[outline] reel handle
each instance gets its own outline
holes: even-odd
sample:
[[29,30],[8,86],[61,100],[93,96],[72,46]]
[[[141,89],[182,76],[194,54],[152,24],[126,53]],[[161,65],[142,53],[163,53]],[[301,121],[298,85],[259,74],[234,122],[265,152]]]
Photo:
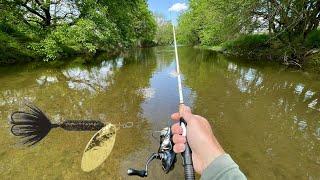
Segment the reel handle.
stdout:
[[128,175],[131,176],[148,177],[147,176],[147,171],[143,170],[137,170],[130,168],[129,168],[127,172]]
[[[193,180],[195,179],[195,175],[193,166],[192,157],[192,152],[189,146],[188,142],[184,145],[186,146],[185,151],[181,154],[183,158],[183,163],[185,175],[185,180]],[[187,125],[186,121],[182,118],[180,120],[180,124],[183,130],[183,134],[182,135],[186,137],[186,125]]]

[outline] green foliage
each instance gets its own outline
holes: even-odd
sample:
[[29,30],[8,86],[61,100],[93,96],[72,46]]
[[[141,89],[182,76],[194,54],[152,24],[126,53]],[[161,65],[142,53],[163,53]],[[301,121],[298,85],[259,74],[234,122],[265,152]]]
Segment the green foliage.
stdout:
[[[5,2],[0,4],[0,9],[3,14],[0,18],[0,33],[5,34],[10,40],[1,41],[6,44],[0,46],[0,51],[5,54],[11,53],[12,49],[30,54],[35,54],[28,56],[32,59],[40,58],[46,61],[58,59],[64,56],[69,56],[75,54],[94,54],[99,51],[108,51],[130,47],[139,45],[150,44],[154,38],[156,28],[156,24],[152,15],[149,11],[145,0],[131,0],[133,1],[119,0],[98,1],[93,0],[79,1],[70,1],[63,3],[63,1],[36,1],[27,0],[27,5],[22,1],[2,0]],[[0,58],[3,62],[7,61],[8,56],[2,55]],[[7,49],[15,42],[14,48]],[[13,57],[16,59],[20,57]]]
[[[15,63],[21,61],[29,61],[35,57],[35,54],[31,51],[25,48],[25,47],[26,42],[29,38],[21,35],[17,32],[12,32],[17,36],[11,36],[7,33],[0,30],[0,64]],[[11,31],[6,31],[8,32],[12,31],[10,30]]]
[[[100,46],[111,48],[111,44],[115,42],[116,34],[112,34],[112,31],[104,28],[100,28],[94,21],[87,19],[79,19],[75,24],[71,26],[65,25],[59,26],[53,31],[48,34],[45,39],[39,42],[31,44],[32,45],[28,46],[37,52],[44,57],[46,61],[55,59],[63,55],[78,53],[90,54],[91,53],[96,53],[97,50],[103,48]],[[103,27],[107,26],[106,22]],[[113,26],[109,25],[111,27]]]
[[238,38],[237,39],[228,41],[222,44],[223,47],[229,50],[236,50],[245,52],[250,51],[254,51],[270,48],[269,37],[268,35],[264,34],[256,34],[252,35],[243,35]]
[[[213,45],[217,45],[227,40],[229,40],[237,36],[242,26],[246,26],[248,23],[246,19],[249,10],[248,10],[251,0],[237,1],[233,1],[231,4],[229,0],[190,0],[190,9],[179,17],[179,34],[178,38],[180,42],[190,44]],[[242,13],[241,17],[238,13]]]
[[308,35],[306,38],[305,42],[305,46],[311,48],[320,48],[320,30],[316,30],[314,31],[309,34]]
[[320,73],[320,54],[319,52],[313,55],[308,57],[304,64],[304,68],[317,73]]
[[[277,47],[281,47],[283,55],[294,61],[299,61],[303,59],[310,48],[320,48],[320,33],[317,29],[319,26],[320,1],[310,0],[274,1],[258,0],[189,0],[190,7],[188,11],[181,15],[179,19],[179,30],[178,39],[181,43],[205,46],[215,46],[224,43],[225,46],[231,49],[239,48],[238,51],[247,51],[251,52],[256,50],[268,48],[272,49],[275,43]],[[268,33],[269,37],[261,35],[254,35],[258,33]],[[271,45],[264,44],[266,37]],[[279,52],[278,49],[274,49],[278,57]],[[249,48],[256,48],[251,50]]]
[[154,37],[156,29],[156,24],[154,19],[151,13],[148,9],[147,4],[145,0],[133,0],[129,1],[125,0],[113,0],[109,1],[102,1],[100,4],[108,8],[108,12],[106,13],[106,17],[112,22],[116,25],[116,28],[119,34],[120,40],[120,45],[125,47],[129,47],[133,45],[143,45],[144,42],[152,41]]
[[154,40],[154,42],[158,45],[168,45],[172,43],[173,39],[172,24],[164,18],[164,16],[160,14],[156,14],[154,15],[157,23],[157,29],[156,34]]
[[195,24],[199,21],[194,21],[194,18],[191,12],[189,11],[187,12],[186,12],[179,17],[177,33],[177,40],[178,42],[184,44],[191,45],[200,44],[199,33],[197,26],[199,25]]

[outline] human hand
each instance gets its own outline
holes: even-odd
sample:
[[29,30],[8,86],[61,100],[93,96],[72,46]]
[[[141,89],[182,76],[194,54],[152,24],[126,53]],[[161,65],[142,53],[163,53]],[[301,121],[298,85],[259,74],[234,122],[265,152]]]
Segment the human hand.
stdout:
[[170,128],[172,129],[174,146],[174,152],[179,153],[184,152],[185,149],[186,137],[182,136],[183,131],[181,125],[180,127],[179,121],[181,117],[187,122],[187,140],[190,147],[192,151],[192,156],[194,168],[197,173],[201,174],[212,161],[219,156],[225,153],[223,149],[217,140],[213,133],[210,125],[208,121],[204,118],[200,116],[191,113],[191,109],[188,106],[182,105],[180,107],[179,113],[175,113],[170,116],[174,121],[178,121]]

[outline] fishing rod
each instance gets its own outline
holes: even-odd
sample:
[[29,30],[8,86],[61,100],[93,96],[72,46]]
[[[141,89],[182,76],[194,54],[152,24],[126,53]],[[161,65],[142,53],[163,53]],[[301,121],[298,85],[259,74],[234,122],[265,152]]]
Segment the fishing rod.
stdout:
[[[188,143],[188,141],[186,141],[185,147],[186,147],[184,152],[182,153],[185,176],[185,179],[187,180],[191,180],[195,179],[195,175],[193,166],[192,157],[192,152]],[[175,28],[173,22],[172,23],[173,32],[174,42],[176,64],[177,78],[178,83],[179,101],[179,110],[181,106],[184,105],[184,101],[182,89],[181,75],[180,72],[179,60],[177,46]],[[181,117],[180,120],[180,126],[182,127],[183,131],[182,136],[186,137],[187,139],[186,134],[187,130],[186,128],[187,124],[185,120]]]
[[[172,138],[173,136],[170,127],[166,127],[160,131],[160,146],[157,153],[153,153],[148,159],[145,166],[145,170],[128,169],[128,175],[133,176],[148,177],[148,164],[155,159],[159,159],[162,163],[162,167],[165,173],[167,173],[173,169],[176,161],[176,154],[173,150],[173,143]],[[182,154],[185,178],[187,180],[194,180],[195,176],[192,159],[192,153],[187,141],[185,145],[186,146],[185,150]],[[181,76],[180,73],[179,60],[177,46],[175,28],[172,20],[173,37],[174,41],[176,68],[178,85],[179,99],[179,109],[184,103],[182,88]],[[186,122],[182,117],[180,120],[180,125],[183,130],[182,136],[186,137]]]

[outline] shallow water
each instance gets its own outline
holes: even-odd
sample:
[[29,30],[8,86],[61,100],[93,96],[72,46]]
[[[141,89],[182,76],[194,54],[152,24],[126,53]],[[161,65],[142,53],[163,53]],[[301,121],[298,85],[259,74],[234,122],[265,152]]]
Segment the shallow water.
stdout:
[[[0,68],[0,171],[1,179],[137,179],[125,176],[128,167],[142,168],[147,157],[158,148],[158,140],[152,137],[152,131],[159,130],[169,124],[169,115],[177,110],[178,99],[173,48],[167,47],[131,51],[117,58],[100,60],[97,64],[83,65],[79,59],[74,60],[78,65],[71,63],[59,68],[45,68],[34,65]],[[314,78],[314,75],[287,69],[281,66],[269,63],[260,64],[236,59],[232,59],[204,50],[180,47],[179,52],[183,77],[185,98],[188,105],[192,106],[194,113],[202,115],[209,120],[217,137],[226,151],[231,155],[250,179],[320,179],[320,112],[319,97],[320,82]],[[133,128],[119,129],[114,149],[110,156],[102,166],[90,173],[83,172],[80,165],[84,147],[95,132],[69,132],[54,128],[43,141],[30,148],[15,145],[18,139],[9,133],[8,117],[11,112],[24,109],[25,100],[34,102],[38,106],[55,122],[60,122],[66,119],[97,119],[115,124],[133,122]],[[183,179],[183,170],[179,159],[173,171],[166,175],[161,171],[160,162],[153,162],[150,168],[149,179]]]

